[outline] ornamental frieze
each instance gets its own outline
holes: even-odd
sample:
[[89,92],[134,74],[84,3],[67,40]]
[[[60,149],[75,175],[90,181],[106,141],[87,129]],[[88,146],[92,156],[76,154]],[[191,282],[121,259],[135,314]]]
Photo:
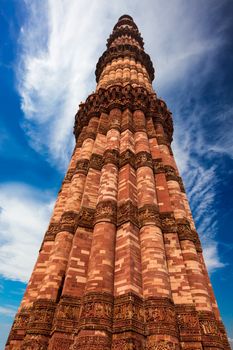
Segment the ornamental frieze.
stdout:
[[178,219],[176,220],[177,224],[177,228],[178,236],[180,241],[185,240],[189,240],[193,242],[195,241],[195,237],[193,235],[190,225],[189,221],[186,219]]
[[56,303],[54,301],[50,300],[38,300],[34,302],[33,309],[30,316],[29,322],[28,329],[27,333],[40,334],[47,335],[49,334],[51,329],[55,311],[56,307]]
[[114,164],[117,168],[119,164],[119,151],[115,149],[107,149],[104,153],[103,157],[104,165],[109,163]]
[[143,301],[140,297],[132,293],[129,293],[121,296],[115,297],[114,304],[114,313],[113,324],[114,332],[125,330],[125,331],[129,330],[133,330],[142,334],[144,334],[145,328],[144,322],[145,320],[145,315]]
[[117,205],[116,201],[112,200],[105,200],[98,203],[96,209],[94,221],[95,224],[99,222],[112,222],[110,223],[116,224],[117,220]]
[[70,350],[110,350],[111,348],[111,341],[109,337],[100,336],[94,335],[96,336],[78,336],[75,341],[73,345],[71,346]]
[[81,302],[78,298],[66,297],[62,297],[60,300],[59,304],[57,306],[54,318],[53,326],[53,330],[60,331],[64,331],[70,333],[72,333],[75,328],[77,328],[80,315],[80,312]]
[[173,167],[169,165],[165,165],[165,167],[164,165],[165,173],[167,181],[170,181],[171,180],[179,182],[179,177],[176,172],[176,171]]
[[176,222],[174,216],[175,215],[171,212],[163,212],[165,213],[160,213],[160,217],[161,225],[163,233],[170,233],[177,232],[177,227]]
[[26,335],[26,336],[20,348],[20,350],[47,350],[48,348],[48,339],[39,336],[33,335]]
[[88,228],[93,228],[94,224],[94,221],[95,209],[90,208],[82,206],[79,213],[78,219],[77,226]]
[[50,224],[45,234],[44,241],[54,241],[57,234],[60,230],[60,224],[59,222],[57,223],[50,223]]
[[113,299],[112,295],[95,293],[91,293],[85,296],[82,305],[80,320],[79,327],[83,328],[88,329],[95,324],[96,329],[103,329],[111,331],[112,327],[113,307]]
[[80,173],[84,175],[87,175],[89,167],[89,160],[87,159],[81,159],[79,160],[78,160],[76,164],[76,168],[75,173],[79,173],[80,175]]
[[32,310],[32,308],[22,308],[17,314],[13,324],[13,329],[26,329],[28,320],[30,316],[30,314]]
[[140,350],[144,349],[143,342],[137,339],[129,338],[123,337],[125,338],[114,339],[113,337],[111,350]]
[[149,167],[152,169],[153,169],[152,157],[150,153],[145,151],[142,151],[135,154],[135,165],[136,169],[137,169],[144,166]]
[[158,206],[154,204],[147,204],[142,207],[138,209],[138,216],[139,226],[140,228],[146,225],[154,225],[158,227],[161,227],[161,224],[158,210]]
[[202,342],[204,346],[208,347],[215,347],[221,349],[223,349],[222,341],[221,340],[222,334],[218,326],[218,323],[214,316],[213,312],[209,312],[199,311],[198,314],[202,337]]
[[73,341],[74,340],[59,337],[59,338],[54,339],[53,343],[52,344],[52,349],[55,350],[70,350],[70,346],[72,345]]
[[128,164],[134,168],[135,168],[135,154],[129,149],[127,149],[127,150],[121,153],[120,155],[119,164],[120,168],[126,165],[127,164]]
[[176,320],[176,314],[174,305],[169,299],[165,298],[154,298],[152,297],[145,300],[145,319],[147,331],[151,334],[165,334],[173,336],[177,336],[178,332]]
[[153,159],[153,168],[154,174],[164,173],[165,171],[163,163],[162,158],[156,158],[158,159]]
[[198,313],[201,330],[203,335],[209,335],[207,334],[214,335],[220,335],[220,333],[217,322],[213,313],[214,312],[200,311]]
[[194,306],[190,305],[177,305],[176,308],[177,315],[177,319],[179,331],[180,336],[182,341],[190,341],[188,342],[195,341],[201,341],[201,333],[199,321],[197,311],[196,311]]
[[73,175],[75,171],[75,168],[70,168],[67,172],[64,179],[64,182],[71,182]]
[[194,242],[196,249],[197,252],[201,253],[202,251],[201,243],[197,232],[194,230],[192,230],[192,234]]
[[[86,132],[81,133],[82,129],[88,125],[90,119],[94,116],[100,115],[100,109],[106,108],[104,109],[108,114],[113,108],[117,108],[124,110],[128,108],[132,111],[139,109],[145,112],[145,116],[149,110],[148,116],[153,118],[153,114],[156,120],[158,113],[161,115],[160,120],[163,126],[165,134],[167,135],[165,139],[159,139],[159,142],[169,145],[172,139],[173,129],[171,114],[168,110],[165,103],[161,100],[157,99],[155,93],[149,94],[145,88],[141,87],[133,87],[129,84],[123,87],[118,85],[112,86],[106,89],[102,88],[88,97],[85,103],[81,104],[78,112],[76,115],[75,120],[74,133],[76,137],[77,145],[80,146],[86,136]],[[123,122],[121,126],[121,131],[126,128],[134,127],[130,124],[126,126]],[[119,123],[117,127],[119,131]],[[79,136],[81,140],[80,142]]]
[[95,153],[92,153],[89,164],[89,168],[92,168],[99,171],[102,169],[103,163],[103,156]]
[[13,324],[9,335],[8,337],[8,341],[6,342],[10,342],[12,340],[21,340],[24,338],[25,332],[27,328],[29,319],[32,309],[32,307],[28,308],[23,308],[17,313]]
[[73,234],[75,232],[77,225],[78,218],[79,214],[77,212],[71,211],[67,211],[62,214],[59,227],[60,231],[64,231],[69,232]]
[[127,222],[131,222],[133,224],[137,226],[138,224],[138,220],[137,215],[138,217],[138,211],[137,206],[134,205],[131,200],[126,200],[128,201],[124,202],[118,206],[117,213],[117,225],[119,226]]
[[156,336],[151,336],[147,342],[145,349],[146,350],[177,350],[180,348],[174,344],[174,343],[170,341],[160,340],[157,339]]

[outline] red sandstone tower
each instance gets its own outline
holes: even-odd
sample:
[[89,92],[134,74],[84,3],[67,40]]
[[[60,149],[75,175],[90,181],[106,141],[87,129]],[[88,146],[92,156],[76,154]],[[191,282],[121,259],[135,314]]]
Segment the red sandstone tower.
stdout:
[[158,99],[152,87],[154,71],[150,57],[144,52],[143,41],[136,25],[130,15],[121,16],[107,42],[107,49],[97,63],[96,74],[97,88],[80,107],[75,119],[74,133],[76,138],[76,145],[65,177],[29,283],[9,336],[6,349],[23,350],[69,350],[223,350],[230,349],[203,259],[201,245],[195,227],[182,181],[174,159],[171,147],[173,128],[172,117],[164,101]]

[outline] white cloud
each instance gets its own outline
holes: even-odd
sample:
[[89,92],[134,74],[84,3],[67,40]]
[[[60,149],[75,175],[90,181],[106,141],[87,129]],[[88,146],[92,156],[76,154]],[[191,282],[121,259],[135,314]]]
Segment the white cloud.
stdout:
[[[216,240],[217,224],[214,207],[216,196],[217,175],[214,165],[204,166],[202,161],[205,154],[211,151],[232,155],[232,129],[228,127],[232,114],[231,106],[226,106],[223,113],[219,102],[219,113],[211,119],[217,125],[214,136],[207,140],[203,123],[209,112],[200,100],[202,95],[203,83],[213,73],[218,53],[224,42],[223,31],[229,24],[227,18],[211,28],[211,18],[216,18],[223,5],[218,1],[199,2],[195,1],[176,0],[168,2],[147,0],[142,2],[138,0],[120,0],[116,2],[80,0],[50,0],[37,2],[26,1],[29,15],[21,31],[19,43],[18,89],[22,99],[22,107],[24,114],[23,126],[28,135],[30,144],[61,169],[65,169],[73,143],[72,130],[74,115],[80,101],[85,99],[91,91],[95,89],[94,72],[96,62],[105,49],[105,42],[119,16],[126,12],[133,16],[144,38],[146,50],[151,56],[156,68],[156,79],[154,84],[156,91],[170,101],[170,107],[173,112],[175,120],[175,141],[173,146],[178,164],[187,186],[197,224],[208,252],[207,257],[207,264],[210,270],[222,266],[219,259]],[[195,99],[188,111],[184,112],[183,107],[190,99]],[[219,126],[224,116],[226,127]]]
[[229,338],[228,336],[228,340],[230,344],[232,350],[233,350],[233,338]]
[[209,272],[212,272],[218,268],[224,267],[225,265],[221,262],[220,261],[218,257],[217,244],[217,243],[213,241],[214,242],[209,241],[208,243],[209,244],[205,246],[204,253],[204,258],[206,263],[208,267]]
[[[156,86],[160,89],[185,79],[195,64],[211,53],[222,44],[221,37],[221,25],[213,36],[207,35],[206,27],[206,5],[202,4],[201,10],[195,1],[187,6],[186,1],[176,0],[167,4],[160,0],[143,2],[139,1],[124,1],[112,2],[100,1],[50,0],[46,2],[26,2],[29,13],[29,17],[21,31],[21,35],[19,43],[20,53],[18,71],[18,86],[22,101],[22,106],[25,116],[24,127],[29,136],[31,144],[35,149],[47,155],[50,161],[52,160],[61,167],[65,167],[73,143],[71,134],[75,113],[79,103],[86,98],[95,87],[94,74],[95,65],[99,57],[105,48],[105,42],[119,16],[125,12],[133,15],[145,39],[146,47],[151,55],[152,59],[156,64],[157,72]],[[211,11],[220,6],[216,2],[211,2]],[[46,130],[47,137],[43,138]]]
[[0,204],[1,208],[0,217],[0,274],[6,278],[26,282],[30,276],[33,265],[37,257],[39,248],[45,231],[48,224],[52,209],[54,200],[50,194],[20,183],[8,183],[0,185]]

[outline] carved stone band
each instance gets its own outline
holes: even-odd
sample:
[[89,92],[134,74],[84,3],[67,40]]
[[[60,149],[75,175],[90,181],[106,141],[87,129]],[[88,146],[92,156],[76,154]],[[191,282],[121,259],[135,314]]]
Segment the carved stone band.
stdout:
[[195,242],[195,238],[191,230],[190,224],[188,220],[186,219],[178,219],[180,220],[176,220],[177,224],[178,236],[180,241],[185,240],[189,240],[193,242]]
[[121,153],[120,155],[120,159],[119,164],[120,168],[127,164],[128,164],[134,168],[135,168],[135,154],[129,149],[127,149],[127,150]]
[[81,227],[89,228],[93,228],[94,224],[94,221],[95,209],[90,208],[82,206],[79,213],[78,220],[78,221],[77,225]]
[[89,166],[89,160],[87,159],[81,159],[77,161],[76,165],[76,169],[75,173],[80,173],[84,175],[87,175]]
[[115,149],[107,149],[104,153],[103,158],[104,164],[108,164],[109,163],[114,164],[117,168],[119,164],[119,151]]
[[161,225],[163,233],[170,233],[177,232],[177,227],[173,212],[165,212],[160,214]]
[[194,241],[196,249],[197,252],[201,253],[202,251],[201,243],[197,232],[194,230],[192,230],[192,234],[194,238]]
[[146,327],[148,330],[149,334],[165,334],[177,337],[178,330],[177,328],[175,307],[171,300],[167,298],[157,298],[151,297],[145,300],[145,317]]
[[161,227],[161,224],[158,209],[157,205],[149,204],[147,204],[142,207],[138,209],[138,216],[139,226],[140,228],[146,225],[155,225],[159,227]]
[[113,311],[113,297],[111,294],[103,293],[90,293],[85,295],[83,300],[81,316],[80,317],[80,323],[79,328],[83,329],[93,328],[93,323],[95,323],[95,328],[101,329],[105,329],[111,331]]
[[164,173],[165,171],[164,166],[162,160],[162,158],[156,158],[158,159],[153,159],[153,166],[154,174]]
[[176,171],[173,167],[169,165],[165,165],[164,167],[165,171],[165,173],[167,181],[172,180],[179,182],[179,177],[176,173]]
[[57,233],[60,231],[60,222],[56,223],[51,223],[48,228],[45,234],[44,241],[54,241]]
[[129,330],[132,331],[132,330],[142,334],[144,334],[145,330],[145,319],[144,304],[143,299],[136,295],[132,293],[128,293],[121,296],[116,297],[114,301],[114,322],[113,324],[114,332],[125,331]]
[[222,334],[222,333],[218,326],[218,323],[213,313],[214,312],[211,312],[199,311],[198,314],[201,331],[202,337],[202,342],[205,348],[206,347],[215,348],[215,347],[219,349],[223,349],[222,340],[221,342]]
[[151,168],[152,169],[153,169],[152,158],[151,154],[150,153],[145,151],[140,151],[142,152],[138,152],[135,156],[135,166],[137,170],[140,167],[146,166]]
[[117,205],[116,201],[110,200],[105,200],[107,201],[102,201],[97,204],[94,222],[95,224],[99,222],[110,222],[116,225],[117,219]]
[[61,218],[59,227],[59,231],[66,231],[72,233],[73,235],[76,229],[78,220],[78,218],[79,214],[77,212],[71,211],[66,211],[68,212],[64,212]]
[[77,328],[79,319],[80,318],[81,300],[80,298],[76,298],[67,296],[63,296],[60,300],[58,305],[57,306],[54,319],[53,326],[53,330],[70,333],[72,333],[74,328]]
[[27,307],[29,308],[24,308],[19,311],[16,316],[10,333],[8,338],[8,342],[12,341],[13,340],[23,340],[24,338],[25,332],[28,326],[28,323],[30,316],[32,312],[32,307]]
[[[93,131],[86,128],[90,120],[93,116],[99,116],[101,111],[105,108],[105,112],[110,113],[112,108],[119,108],[122,112],[126,109],[130,109],[130,111],[140,110],[146,113],[150,110],[150,114],[156,115],[159,113],[161,117],[163,127],[166,137],[158,139],[158,143],[169,145],[172,139],[173,130],[173,126],[171,114],[168,110],[165,103],[162,100],[158,99],[154,93],[149,94],[147,90],[142,87],[134,87],[129,84],[123,87],[116,85],[112,86],[107,89],[101,88],[95,93],[88,97],[85,103],[81,104],[78,112],[75,118],[74,134],[76,135],[77,146],[81,146],[83,140],[89,137],[94,138]],[[117,129],[122,131],[128,129],[134,129],[133,123],[131,122],[126,125],[122,119],[122,124],[117,123]],[[110,129],[115,124],[110,122]]]
[[118,206],[117,215],[117,225],[119,226],[127,222],[130,222],[135,225],[138,225],[138,213],[137,206],[134,205],[131,200],[127,200],[127,201],[123,203]]
[[70,168],[67,172],[64,179],[64,182],[70,182],[72,179],[73,175],[75,171],[75,168]]
[[182,304],[180,305],[176,305],[176,309],[178,325],[179,329],[180,336],[182,341],[196,342],[200,342],[201,340],[201,333],[198,316],[195,306],[191,305],[188,305]]
[[103,163],[103,156],[95,153],[94,152],[91,156],[89,164],[89,168],[92,168],[99,171],[102,169]]
[[40,299],[36,301],[35,300],[33,307],[33,309],[30,316],[29,323],[29,327],[28,333],[38,334],[45,335],[49,335],[51,330],[52,326],[53,319],[56,307],[56,303],[55,302],[51,300]]

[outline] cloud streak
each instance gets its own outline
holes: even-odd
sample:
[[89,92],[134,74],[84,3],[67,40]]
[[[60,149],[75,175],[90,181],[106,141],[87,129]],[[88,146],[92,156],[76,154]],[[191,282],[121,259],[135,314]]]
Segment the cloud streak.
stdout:
[[0,186],[0,201],[1,205],[0,220],[0,274],[6,278],[23,282],[27,282],[31,272],[34,263],[38,253],[38,249],[42,240],[43,235],[48,224],[54,202],[52,195],[21,183],[9,183]]
[[[176,158],[187,188],[197,225],[205,247],[207,264],[210,271],[223,266],[218,254],[216,237],[218,225],[215,209],[216,191],[218,180],[216,168],[210,158],[212,153],[226,154],[232,157],[232,123],[232,107],[219,101],[212,111],[202,97],[206,95],[206,83],[215,72],[219,53],[225,42],[224,34],[229,25],[229,20],[225,15],[223,23],[220,14],[225,3],[217,1],[207,1],[203,2],[193,1],[175,0],[170,2],[146,0],[143,4],[140,0],[111,2],[101,1],[50,0],[42,2],[26,2],[28,18],[21,30],[19,45],[19,65],[17,66],[18,90],[22,100],[22,109],[24,113],[23,127],[28,136],[31,146],[43,155],[60,169],[65,170],[73,144],[72,129],[75,112],[80,101],[85,99],[91,91],[95,89],[94,78],[95,64],[105,48],[105,41],[118,17],[124,13],[128,13],[133,16],[145,40],[146,51],[151,55],[152,61],[156,63],[156,80],[154,84],[155,90],[166,100],[174,115],[175,123],[175,139],[174,146]],[[220,94],[220,81],[215,77],[216,91],[213,100]],[[214,136],[209,137],[205,131],[215,128]]]

